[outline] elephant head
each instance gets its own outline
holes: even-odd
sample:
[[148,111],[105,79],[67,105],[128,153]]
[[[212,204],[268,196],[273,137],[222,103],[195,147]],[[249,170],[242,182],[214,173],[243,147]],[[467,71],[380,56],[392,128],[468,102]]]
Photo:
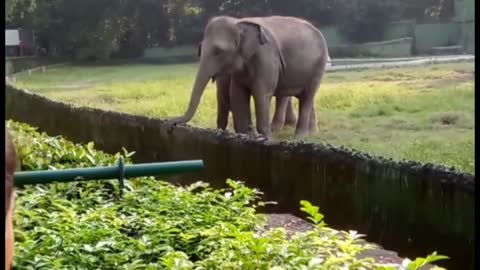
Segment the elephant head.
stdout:
[[273,37],[265,26],[264,27],[258,19],[238,19],[226,16],[214,17],[209,21],[205,29],[203,39],[196,50],[200,60],[188,108],[186,112],[183,116],[170,120],[175,123],[188,122],[194,115],[206,86],[210,79],[214,81],[216,76],[227,74],[242,70],[245,64],[255,53],[259,47],[267,43],[277,44]]

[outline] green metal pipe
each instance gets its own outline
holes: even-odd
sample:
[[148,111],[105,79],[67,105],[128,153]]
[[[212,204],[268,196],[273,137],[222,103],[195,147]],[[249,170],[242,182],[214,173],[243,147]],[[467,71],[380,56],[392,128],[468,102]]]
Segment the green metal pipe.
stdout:
[[94,167],[73,169],[57,170],[49,170],[35,171],[19,172],[15,173],[15,185],[18,186],[33,184],[45,184],[53,182],[63,182],[82,181],[106,179],[118,179],[122,188],[123,188],[123,179],[126,178],[170,174],[175,174],[198,171],[204,168],[203,160],[194,160],[170,162],[150,163],[130,165],[123,165],[123,158],[121,158],[118,166],[104,167]]

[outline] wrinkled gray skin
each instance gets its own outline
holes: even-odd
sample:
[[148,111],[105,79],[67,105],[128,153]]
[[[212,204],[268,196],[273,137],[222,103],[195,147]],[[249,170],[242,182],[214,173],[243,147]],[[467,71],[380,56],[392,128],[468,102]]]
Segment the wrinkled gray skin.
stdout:
[[233,117],[235,131],[239,133],[248,133],[250,122],[250,95],[254,98],[257,131],[266,137],[271,139],[270,111],[271,99],[275,96],[278,102],[276,114],[285,116],[285,111],[292,96],[297,97],[299,101],[299,111],[295,134],[296,138],[304,138],[310,133],[318,131],[314,107],[314,98],[318,90],[328,59],[327,44],[321,32],[308,22],[297,18],[277,16],[244,18],[240,19],[224,16],[219,16],[210,20],[206,27],[202,43],[202,54],[189,105],[186,113],[182,116],[169,120],[168,124],[184,123],[189,121],[193,116],[198,106],[202,94],[209,80],[224,75],[230,75],[230,105]]
[[[217,128],[219,129],[226,130],[228,123],[228,117],[231,110],[230,102],[230,87],[231,75],[225,74],[227,75],[220,75],[215,78],[211,79],[216,82],[217,94]],[[296,116],[293,110],[292,102],[290,97],[285,98],[281,97],[276,99],[276,108],[272,122],[272,131],[280,130],[285,126],[294,126],[296,123]],[[201,57],[201,42],[198,47],[197,54],[198,57]],[[249,113],[248,117],[249,125],[249,130],[251,127],[251,116]],[[286,112],[281,115],[277,112]]]

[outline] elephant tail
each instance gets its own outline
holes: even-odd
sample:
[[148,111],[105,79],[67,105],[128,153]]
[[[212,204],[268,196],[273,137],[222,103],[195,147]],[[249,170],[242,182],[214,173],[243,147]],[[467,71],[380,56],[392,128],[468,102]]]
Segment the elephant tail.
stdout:
[[322,66],[325,70],[325,66],[330,65],[331,65],[331,59],[329,53],[328,46],[325,38],[322,32],[316,28],[312,25],[311,27],[313,28],[318,35],[319,41],[320,41],[319,48],[322,55],[320,61],[322,62]]
[[328,66],[332,66],[332,62],[329,54],[328,48],[326,48],[327,61],[326,65]]
[[326,44],[325,39],[324,40],[323,35],[321,35],[323,39],[322,45],[321,48],[321,54],[319,63],[319,67],[318,80],[321,81],[327,68],[327,66],[330,66],[331,64],[331,59],[329,53],[328,48]]

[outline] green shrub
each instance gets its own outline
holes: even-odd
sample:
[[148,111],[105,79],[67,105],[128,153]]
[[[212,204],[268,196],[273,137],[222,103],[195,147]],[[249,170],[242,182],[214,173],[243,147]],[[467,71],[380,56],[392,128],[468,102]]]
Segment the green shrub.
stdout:
[[[347,232],[337,231],[326,227],[318,208],[305,201],[301,202],[302,209],[315,225],[314,229],[288,237],[284,229],[260,230],[265,224],[265,217],[256,213],[257,207],[264,204],[259,200],[260,192],[233,180],[227,180],[227,188],[214,190],[201,181],[185,187],[179,187],[147,177],[128,180],[123,198],[118,197],[117,183],[113,180],[28,186],[19,188],[14,219],[16,246],[15,269],[266,269],[371,269],[378,267],[371,258],[357,259],[358,254],[373,247],[360,241],[362,236],[353,231]],[[11,130],[21,158],[22,170],[53,169],[113,165],[121,154],[110,155],[94,149],[93,142],[86,145],[75,144],[60,137],[52,138],[26,125],[9,121],[7,125]],[[419,259],[409,264],[414,268],[424,262]],[[125,151],[127,164],[131,154]],[[438,256],[426,259],[438,259],[443,258]]]

